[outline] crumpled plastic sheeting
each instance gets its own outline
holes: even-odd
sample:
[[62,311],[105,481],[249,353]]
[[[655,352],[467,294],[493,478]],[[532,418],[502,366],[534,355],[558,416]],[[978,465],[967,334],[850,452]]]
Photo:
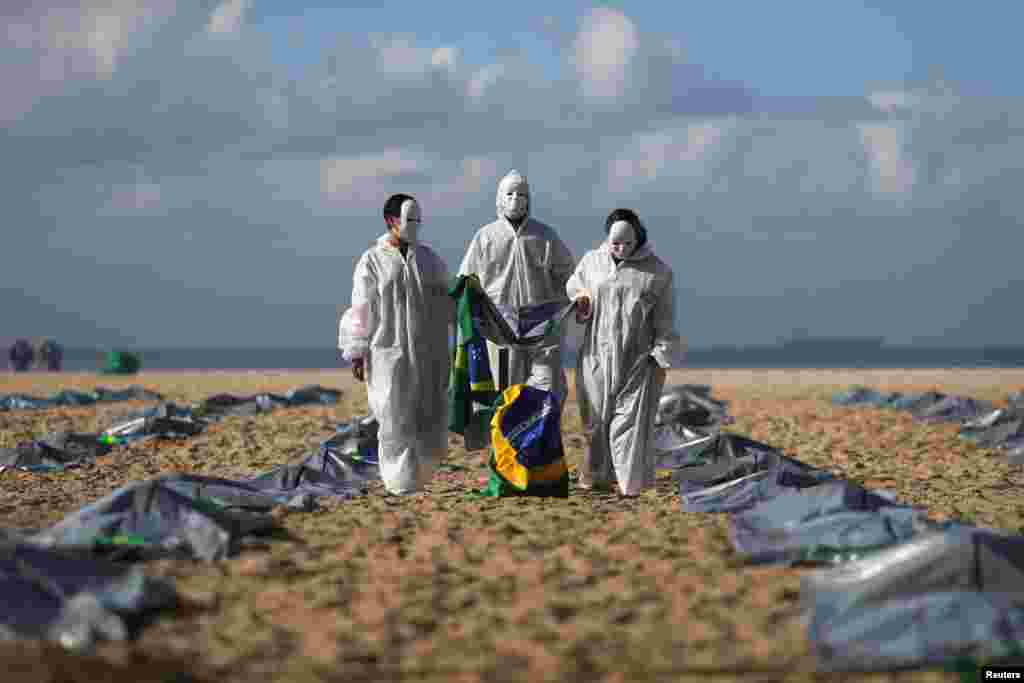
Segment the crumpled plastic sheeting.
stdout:
[[59,406],[80,406],[91,405],[98,402],[97,394],[93,393],[87,393],[70,390],[63,390],[47,398],[34,397],[24,394],[10,394],[0,395],[0,411],[26,409],[42,409]]
[[734,418],[727,413],[728,402],[713,399],[710,394],[711,388],[706,385],[683,384],[669,387],[663,390],[655,416],[652,441],[657,468],[673,470],[700,464],[700,458],[707,450],[715,446],[715,436],[720,433],[722,426],[734,423]]
[[131,636],[130,622],[143,612],[173,606],[177,600],[173,581],[146,577],[139,568],[120,565],[96,558],[77,557],[23,543],[3,541],[0,545],[0,602],[5,606],[0,612],[0,640],[38,638],[55,641],[72,651],[89,652],[98,640],[123,640]]
[[982,415],[990,413],[994,407],[990,402],[977,400],[972,398],[956,396],[948,396],[940,401],[915,412],[914,416],[916,420],[927,423],[952,422],[962,422],[974,419]]
[[910,540],[857,561],[803,576],[800,599],[808,622],[808,636],[822,665],[832,670],[881,669],[942,663],[958,656],[1003,656],[1009,648],[1020,656],[1024,642],[1024,537],[951,523],[943,529],[920,534]]
[[295,506],[294,500],[299,493],[287,488],[255,484],[259,479],[240,481],[214,477],[184,474],[175,474],[161,477],[157,479],[161,486],[167,487],[192,501],[205,505],[211,503],[219,509],[245,512],[266,513],[276,507],[283,505]]
[[706,436],[692,433],[669,426],[655,427],[651,443],[654,451],[655,465],[656,469],[665,470],[678,470],[688,467],[695,467],[705,464],[704,454],[709,449],[715,448],[715,437],[711,435]]
[[315,404],[328,405],[336,404],[340,400],[342,393],[340,390],[326,388],[319,385],[307,385],[288,391],[285,396],[290,406],[298,406]]
[[875,512],[882,508],[897,505],[891,494],[870,491],[852,482],[844,480],[835,480],[799,490],[788,490],[771,500],[763,502],[755,508],[737,516],[735,520],[743,522],[748,529],[778,529],[789,525],[798,524],[839,512],[852,511]]
[[[237,397],[230,394],[216,394],[199,403],[199,407],[212,415],[225,414],[252,415],[279,407],[291,407],[311,405],[332,405],[338,403],[342,395],[342,391],[317,385],[305,385],[290,390],[283,396],[267,393],[244,397]],[[23,394],[0,394],[0,411],[24,409],[42,409],[63,406],[83,406],[103,402],[144,401],[164,401],[159,393],[135,385],[117,390],[97,386],[93,392],[81,392],[73,390],[63,390],[49,397],[36,397]]]
[[680,490],[684,511],[739,513],[733,518],[732,540],[737,552],[755,563],[837,562],[852,559],[863,553],[892,545],[908,538],[926,527],[921,510],[895,504],[890,496],[872,492],[850,482],[835,480],[832,474],[786,457],[765,445],[732,435],[721,435],[708,465],[680,469]]
[[[92,463],[96,457],[108,453],[113,445],[154,438],[187,438],[202,432],[210,422],[216,421],[236,408],[243,408],[238,414],[246,414],[250,399],[219,393],[207,399],[196,411],[170,403],[164,403],[114,418],[113,425],[99,434],[84,434],[61,432],[36,440],[20,444],[14,448],[0,449],[0,472],[9,468],[27,471],[56,471]],[[342,393],[315,385],[311,385],[290,391],[291,398],[266,393],[253,397],[257,411],[269,410],[278,405],[324,404],[332,400],[336,401]],[[376,444],[376,422],[369,418],[363,418],[374,431],[367,442]],[[331,439],[348,438],[348,425]]]
[[706,385],[683,384],[664,388],[658,406],[655,417],[655,426],[680,424],[709,433],[713,429],[719,428],[734,421],[728,414],[728,402],[715,399],[710,395],[711,388]]
[[195,501],[211,502],[221,509],[265,513],[278,506],[285,506],[292,509],[310,511],[317,507],[317,497],[328,496],[346,499],[362,494],[363,490],[351,483],[301,465],[285,465],[249,480],[232,480],[213,477],[180,474],[166,476],[159,479],[161,484]]
[[349,480],[339,479],[321,470],[301,464],[280,466],[254,479],[244,482],[250,487],[272,497],[288,507],[296,510],[309,511],[318,508],[318,498],[327,497],[337,500],[346,500],[366,494],[365,480]]
[[83,392],[72,390],[63,390],[45,398],[32,396],[24,394],[0,394],[0,410],[41,409],[62,406],[79,406],[90,405],[100,402],[120,402],[133,400],[146,401],[158,401],[163,400],[161,395],[137,385],[133,385],[124,389],[116,390],[103,387],[96,387],[93,392]]
[[835,478],[832,473],[807,465],[780,453],[769,446],[737,435],[723,433],[716,437],[715,447],[707,451],[703,463],[679,469],[677,475],[683,510],[693,512],[734,513],[749,509],[761,502],[775,497],[788,489],[809,487]]
[[0,449],[0,472],[8,468],[37,472],[56,471],[93,463],[96,457],[109,453],[114,445],[150,438],[186,438],[200,433],[207,426],[205,421],[194,418],[190,410],[168,403],[115,419],[113,426],[98,434],[86,433],[58,432],[33,441],[22,443],[13,448]]
[[277,467],[245,483],[270,494],[289,497],[288,507],[311,510],[316,504],[316,499],[323,496],[339,499],[349,499],[366,493],[366,483],[380,479],[379,464],[377,457],[377,421],[371,416],[364,416],[337,428],[336,434],[321,443],[317,451],[304,457],[300,462]]
[[762,517],[759,525],[741,517],[734,518],[731,534],[736,552],[754,564],[778,563],[792,565],[800,562],[831,563],[854,560],[863,555],[904,541],[927,527],[920,512],[908,507],[891,506],[872,510],[842,510],[804,520],[779,521],[777,526],[768,526]]
[[26,539],[44,546],[92,550],[124,550],[141,556],[180,555],[210,560],[233,555],[242,537],[269,529],[274,523],[265,513],[278,506],[307,511],[315,508],[320,496],[343,500],[365,494],[367,482],[379,478],[376,443],[377,423],[372,417],[363,417],[339,427],[336,434],[322,443],[318,451],[307,456],[299,463],[277,467],[252,479],[236,480],[185,474],[171,474],[148,481],[129,484],[69,515],[55,525]]
[[266,392],[249,396],[240,396],[224,393],[208,397],[199,404],[195,413],[210,421],[216,421],[226,416],[252,416],[282,408],[312,405],[332,405],[338,403],[342,395],[340,390],[326,388],[319,385],[307,385],[290,390],[284,396]]
[[14,448],[0,449],[0,471],[9,468],[30,471],[55,471],[93,462],[96,457],[109,453],[112,447],[108,444],[101,442],[98,434],[65,432],[57,432],[46,436],[42,439],[20,444]]
[[1024,600],[1020,593],[1006,594],[963,591],[939,591],[933,593],[888,601],[866,607],[852,608],[841,619],[818,625],[813,637],[813,650],[822,669],[829,671],[887,670],[904,668],[948,665],[952,659],[969,658],[979,661],[1007,660],[1019,663],[1024,657]]
[[859,386],[854,386],[847,390],[836,392],[832,398],[832,404],[840,406],[855,406],[862,405],[881,406],[889,404],[902,395],[884,394],[870,388]]
[[30,409],[40,409],[50,407],[55,404],[49,399],[34,397],[23,394],[5,394],[0,397],[0,411]]
[[[268,530],[275,524],[269,515],[224,508],[213,499],[202,497],[202,487],[194,487],[189,491],[159,478],[151,481],[131,483],[65,517],[62,521],[30,537],[28,541],[42,546],[82,550],[124,550],[147,557],[169,555],[215,560],[235,554],[243,537]],[[269,504],[269,497],[264,495],[263,500]]]
[[149,390],[139,385],[132,385],[123,389],[111,389],[104,387],[96,387],[94,391],[98,402],[114,402],[134,400],[141,401],[159,401],[163,400],[162,395],[157,392]]
[[926,391],[928,392],[910,394],[906,395],[900,399],[894,401],[889,405],[894,409],[907,411],[915,414],[925,410],[946,398],[946,394],[935,391]]
[[306,457],[300,464],[306,467],[323,472],[341,481],[371,481],[380,479],[378,455],[378,423],[373,416],[363,416],[337,428],[336,434],[321,443],[318,451]]
[[855,386],[849,389],[835,393],[830,401],[836,406],[867,406],[892,409],[910,412],[916,419],[927,422],[958,421],[973,419],[992,408],[991,404],[966,397],[951,396],[935,391],[903,394],[899,392],[884,393],[867,387]]
[[1012,402],[1007,408],[997,409],[964,424],[959,433],[960,437],[972,442],[981,447],[988,448],[994,448],[1007,447],[1011,441],[1024,437],[1024,406]]
[[271,411],[279,407],[286,407],[290,404],[286,397],[269,393],[262,393],[251,396],[238,396],[230,394],[218,394],[208,397],[201,402],[194,413],[209,421],[216,421],[226,416],[252,416]]
[[[908,394],[893,398],[864,387],[854,387],[849,390],[835,394],[832,399],[833,404],[850,406],[871,405],[910,412],[916,421],[924,423],[960,423],[960,437],[985,448],[1001,448],[1011,452],[1024,444],[1024,404],[1017,394],[1010,394],[1007,408],[996,409],[991,402],[967,397],[948,395],[935,391],[913,394]],[[1018,462],[1019,456],[1011,461]]]
[[187,438],[203,432],[208,422],[195,417],[191,409],[178,406],[173,403],[163,403],[156,406],[124,416],[115,420],[115,424],[104,431],[101,435],[121,442],[133,441],[149,437],[169,438]]

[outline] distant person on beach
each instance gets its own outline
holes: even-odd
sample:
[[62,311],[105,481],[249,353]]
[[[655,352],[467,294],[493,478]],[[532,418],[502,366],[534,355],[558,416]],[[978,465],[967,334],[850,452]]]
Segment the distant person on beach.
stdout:
[[34,353],[31,345],[26,339],[17,339],[9,349],[8,357],[10,369],[15,372],[27,372],[31,367],[34,360]]
[[42,338],[37,340],[34,346],[34,359],[37,368],[52,371],[60,372],[62,364],[63,349],[57,342],[49,338]]
[[421,218],[420,205],[410,195],[396,194],[387,199],[382,213],[388,230],[358,261],[354,270],[351,307],[344,312],[339,327],[339,346],[345,359],[351,361],[353,376],[367,385],[369,407],[380,425],[378,434],[380,471],[386,489],[393,494],[411,494],[427,484],[446,453],[448,428],[446,391],[450,364],[448,326],[454,319],[454,301],[448,296],[449,274],[445,265],[435,252],[418,240]]
[[[476,274],[483,288],[494,303],[517,307],[560,300],[566,302],[565,287],[575,264],[572,253],[552,228],[532,217],[529,185],[525,176],[513,169],[499,182],[496,199],[497,219],[479,229],[470,243],[459,270],[460,275]],[[525,384],[554,393],[563,403],[567,392],[566,381],[561,362],[561,341],[554,345],[537,350],[525,349],[507,349],[508,367],[508,385]],[[493,377],[499,380],[500,360],[500,347],[488,341],[488,356]]]
[[644,227],[633,210],[616,208],[605,220],[606,241],[583,257],[567,285],[566,293],[577,305],[577,321],[586,326],[578,355],[575,383],[579,407],[588,445],[579,470],[579,488],[608,488],[615,480],[623,496],[634,496],[654,484],[655,466],[650,442],[656,411],[668,369],[682,364],[682,340],[673,327],[675,299],[672,268],[655,254]]

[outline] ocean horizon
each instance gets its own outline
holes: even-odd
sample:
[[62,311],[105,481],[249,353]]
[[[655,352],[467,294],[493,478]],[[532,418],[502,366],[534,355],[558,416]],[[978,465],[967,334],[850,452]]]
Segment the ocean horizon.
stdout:
[[[758,347],[719,347],[688,350],[685,366],[695,368],[897,368],[1024,367],[1024,346],[996,346],[968,348],[907,347],[885,346],[867,349],[822,348],[818,349],[781,346],[762,346]],[[340,352],[332,348],[210,348],[127,349],[119,348],[112,350],[128,350],[141,356],[142,370],[230,370],[291,369],[300,370],[344,368],[350,365],[342,359]],[[106,350],[71,348],[65,350],[63,370],[69,372],[97,371],[103,366]],[[565,367],[575,367],[576,358],[575,352],[567,352],[563,355]]]

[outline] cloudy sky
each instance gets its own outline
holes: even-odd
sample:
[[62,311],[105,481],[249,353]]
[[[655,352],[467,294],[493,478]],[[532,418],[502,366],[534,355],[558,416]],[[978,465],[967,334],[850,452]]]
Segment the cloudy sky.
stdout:
[[1024,17],[1020,3],[749,2],[584,4],[524,1],[509,4],[368,3],[344,8],[326,0],[108,0],[10,0],[0,8],[5,35],[0,36],[0,146],[3,247],[0,251],[0,336],[54,335],[68,346],[205,347],[332,347],[339,305],[348,304],[354,260],[382,230],[381,204],[392,191],[415,193],[424,208],[424,236],[455,270],[474,229],[493,219],[495,183],[512,167],[530,178],[534,215],[554,226],[578,257],[600,240],[604,216],[616,206],[634,207],[648,226],[655,248],[676,270],[679,328],[693,345],[773,343],[799,329],[822,335],[879,335],[896,344],[946,345],[1023,342],[1024,105],[1017,31]]

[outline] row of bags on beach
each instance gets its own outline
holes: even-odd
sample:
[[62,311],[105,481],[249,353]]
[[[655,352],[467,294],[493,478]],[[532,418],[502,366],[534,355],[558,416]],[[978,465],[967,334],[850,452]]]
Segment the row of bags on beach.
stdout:
[[[273,530],[275,523],[269,511],[282,505],[294,510],[312,510],[322,496],[344,499],[362,493],[357,482],[376,476],[375,452],[368,445],[376,438],[361,424],[344,425],[316,451],[296,463],[277,467],[252,479],[236,480],[178,474],[128,484],[44,529],[0,529],[0,602],[8,606],[0,615],[0,639],[39,638],[55,641],[75,651],[89,651],[98,639],[126,639],[140,626],[142,615],[155,609],[172,607],[177,601],[173,583],[144,576],[142,570],[123,561],[171,556],[213,561],[232,555],[249,539]],[[163,403],[113,419],[111,427],[98,434],[59,432],[0,451],[0,470],[54,471],[96,463],[96,459],[125,444],[151,438],[189,438],[202,432],[207,425],[228,415],[255,415],[278,407],[337,403],[340,391],[307,385],[281,396],[266,393],[254,396],[212,395],[192,408]],[[163,400],[159,394],[135,386],[111,397],[96,391],[87,397],[94,400]],[[72,404],[68,400],[36,404],[23,399],[15,408],[38,408]],[[83,398],[74,405],[91,403]]]
[[270,511],[283,506],[296,511],[312,511],[324,497],[340,501],[364,494],[366,482],[377,478],[375,422],[363,419],[342,426],[314,452],[291,464],[279,466],[253,478],[238,480],[175,473],[140,482],[132,482],[64,517],[60,522],[44,529],[0,529],[0,602],[8,607],[0,613],[0,639],[39,638],[55,641],[74,651],[89,651],[98,640],[117,640],[131,637],[148,611],[173,607],[177,602],[173,582],[146,577],[141,568],[126,562],[167,556],[212,561],[233,556],[252,540],[271,534],[278,526]]
[[978,662],[1020,657],[1024,650],[1024,537],[954,522],[933,522],[923,508],[901,504],[887,491],[873,491],[791,458],[766,444],[723,432],[709,441],[703,452],[692,452],[676,473],[683,511],[730,514],[730,537],[737,555],[753,564],[813,565],[819,567],[802,578],[801,604],[810,642],[823,670],[854,670],[933,666],[976,666]]
[[[807,574],[802,581],[801,599],[811,643],[824,669],[841,670],[949,664],[954,658],[994,659],[1018,653],[1024,638],[1024,612],[1017,596],[1024,593],[1024,538],[961,524],[932,522],[922,509],[900,504],[885,491],[871,491],[782,454],[772,447],[719,429],[729,421],[722,402],[713,401],[704,387],[686,386],[667,389],[658,410],[659,466],[675,472],[684,511],[730,513],[735,552],[753,563],[833,565]],[[0,591],[24,592],[34,585],[40,609],[9,613],[0,623],[0,634],[56,639],[72,647],[85,647],[95,639],[122,637],[139,612],[172,604],[173,592],[132,568],[108,561],[171,555],[214,560],[233,555],[250,538],[274,529],[270,509],[283,505],[299,510],[311,509],[325,495],[341,500],[364,493],[366,482],[377,478],[375,421],[366,416],[352,421],[301,461],[244,481],[177,475],[127,485],[47,529],[5,532],[0,559],[15,558],[14,569],[5,569]],[[63,598],[54,599],[55,584]]]
[[[119,389],[113,389],[105,387],[96,387],[91,391],[64,389],[45,397],[28,395],[22,393],[0,394],[0,411],[13,410],[37,410],[57,407],[86,406],[102,403],[133,401],[163,401],[164,397],[159,393],[137,385]],[[215,394],[201,402],[199,407],[212,413],[244,415],[255,414],[283,406],[299,406],[313,404],[330,404],[338,402],[341,392],[316,385],[306,385],[290,390],[282,395],[266,393],[249,396],[238,396],[230,394]]]
[[[216,561],[236,554],[249,540],[268,533],[276,527],[270,510],[281,506],[300,511],[313,510],[324,497],[339,501],[365,494],[367,483],[378,478],[376,421],[368,415],[339,426],[335,434],[297,462],[275,468],[251,479],[237,480],[178,474],[127,484],[45,529],[0,530],[0,601],[19,604],[19,608],[0,614],[0,638],[46,638],[76,650],[89,650],[97,640],[128,638],[144,612],[175,605],[174,584],[146,577],[138,567],[123,562],[167,556]],[[707,386],[670,387],[660,407],[657,428],[662,430],[662,443],[677,451],[715,431],[725,419],[724,404],[711,398]],[[143,412],[151,427],[166,427],[149,435],[188,438],[202,421],[185,409],[165,404]],[[68,438],[47,441],[47,448],[68,450],[81,460],[94,458],[117,445],[84,435]],[[125,434],[123,426],[138,416],[105,432]],[[241,405],[238,401],[220,400],[219,404]]]
[[164,398],[158,393],[137,385],[133,385],[122,389],[115,389],[99,386],[90,391],[84,391],[65,389],[44,397],[20,393],[0,394],[0,411],[44,409],[55,407],[86,406],[101,403],[132,401],[159,401]]
[[997,408],[992,402],[956,395],[949,395],[936,391],[916,393],[882,392],[867,387],[855,386],[837,393],[831,398],[834,405],[846,407],[863,406],[904,411],[909,413],[918,421],[925,423],[952,423],[960,426],[959,436],[981,447],[1005,451],[1010,464],[1024,464],[1024,392],[1016,392],[1006,397],[1006,406]]
[[[164,402],[112,418],[113,424],[98,434],[67,432],[57,432],[19,444],[13,448],[0,449],[0,471],[9,468],[30,471],[52,471],[94,462],[96,457],[104,455],[117,445],[153,438],[187,438],[203,432],[207,425],[228,416],[252,416],[271,411],[277,408],[336,404],[341,396],[341,391],[314,385],[307,385],[289,391],[283,395],[265,393],[249,396],[218,394],[208,397],[194,406],[184,407],[171,402]],[[133,397],[116,400],[141,400],[142,395],[162,400],[159,394],[142,390],[124,394]]]

